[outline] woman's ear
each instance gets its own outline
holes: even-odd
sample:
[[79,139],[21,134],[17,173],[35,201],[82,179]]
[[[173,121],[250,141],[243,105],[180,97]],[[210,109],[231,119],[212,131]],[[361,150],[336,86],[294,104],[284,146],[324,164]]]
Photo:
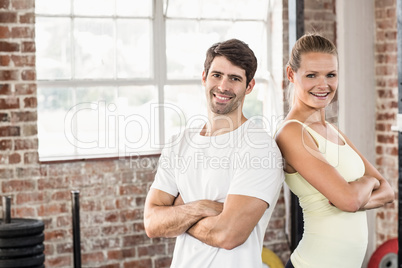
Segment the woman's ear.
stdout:
[[288,65],[286,69],[287,77],[289,81],[293,83],[294,81],[294,73],[291,67]]

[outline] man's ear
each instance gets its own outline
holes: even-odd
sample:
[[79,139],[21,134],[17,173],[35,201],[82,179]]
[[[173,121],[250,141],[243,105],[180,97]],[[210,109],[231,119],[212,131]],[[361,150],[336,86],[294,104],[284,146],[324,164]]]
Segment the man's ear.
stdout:
[[255,79],[252,79],[249,83],[246,89],[246,95],[252,92],[253,89],[255,85]]
[[286,69],[287,77],[289,81],[293,83],[294,81],[294,73],[291,67],[288,65]]
[[205,71],[203,71],[202,76],[202,83],[204,87],[206,84],[206,78],[207,80]]

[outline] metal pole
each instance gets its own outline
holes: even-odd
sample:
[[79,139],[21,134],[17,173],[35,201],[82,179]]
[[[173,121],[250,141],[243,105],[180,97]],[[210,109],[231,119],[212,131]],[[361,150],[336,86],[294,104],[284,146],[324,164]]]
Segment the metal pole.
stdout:
[[3,196],[2,204],[3,210],[3,221],[6,225],[7,224],[11,223],[11,197],[9,196]]
[[72,197],[72,212],[73,240],[73,244],[74,264],[74,268],[81,268],[81,258],[80,237],[80,219],[79,206],[80,208],[79,201],[79,192],[80,191],[76,190],[75,191],[71,191]]
[[[289,30],[289,55],[297,40],[304,34],[304,0],[289,0],[288,3]],[[291,250],[293,251],[296,247],[301,239],[303,232],[304,227],[302,210],[299,204],[297,196],[291,193]]]

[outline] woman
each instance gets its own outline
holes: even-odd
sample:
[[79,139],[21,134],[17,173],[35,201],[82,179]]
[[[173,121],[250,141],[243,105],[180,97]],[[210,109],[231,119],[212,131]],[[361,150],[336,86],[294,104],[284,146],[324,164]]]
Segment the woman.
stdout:
[[361,154],[346,136],[335,127],[326,121],[325,109],[332,101],[336,93],[338,85],[338,61],[336,47],[327,39],[317,34],[307,34],[299,39],[294,46],[286,69],[288,78],[294,88],[290,110],[282,126],[276,134],[276,139],[285,161],[286,182],[292,192],[298,196],[303,211],[304,225],[303,238],[293,253],[286,267],[305,268],[356,268],[361,267],[366,251],[368,235],[366,215],[365,210],[380,207],[394,200],[394,193],[389,184],[377,170]]

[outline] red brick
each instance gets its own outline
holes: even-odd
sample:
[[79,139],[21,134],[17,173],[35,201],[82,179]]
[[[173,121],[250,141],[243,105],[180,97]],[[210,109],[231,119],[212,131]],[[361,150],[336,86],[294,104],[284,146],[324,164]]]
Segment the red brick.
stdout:
[[142,235],[135,235],[127,236],[123,237],[123,246],[125,247],[129,247],[138,245],[142,244],[146,241],[149,241],[149,238],[144,234]]
[[15,192],[28,191],[33,191],[35,188],[35,183],[31,180],[7,180],[9,181],[4,181],[2,185],[2,189],[3,193]]
[[9,98],[1,98],[0,101],[0,109],[15,109],[20,108],[19,103],[19,99],[17,98],[11,97]]
[[17,167],[16,170],[16,176],[19,178],[28,178],[39,177],[40,175],[40,168],[36,166],[32,167],[32,166],[30,167]]
[[13,43],[2,41],[0,43],[0,52],[19,52],[20,46],[18,43]]
[[137,251],[138,249],[138,256],[141,257],[151,256],[162,255],[166,252],[166,248],[165,244],[151,244],[153,245],[142,246],[138,246]]
[[20,127],[16,126],[7,126],[3,127],[0,127],[0,137],[7,137],[16,136],[20,136]]
[[36,108],[37,106],[37,98],[35,97],[26,97],[28,98],[24,98],[24,108]]
[[4,81],[17,80],[19,80],[19,73],[18,71],[6,70],[0,70],[0,79]]
[[17,164],[21,162],[21,155],[18,153],[12,153],[14,154],[10,154],[8,158],[9,158],[9,164]]
[[33,125],[25,124],[23,125],[22,126],[22,130],[23,136],[27,137],[29,136],[33,136],[37,135],[37,124],[31,124]]
[[132,267],[139,268],[147,268],[152,267],[152,260],[150,259],[142,259],[144,260],[129,261],[124,263],[124,268],[134,268]]
[[28,152],[24,154],[24,164],[34,164],[39,162],[39,156],[38,152]]
[[8,169],[0,169],[0,179],[10,179],[14,177],[14,170],[12,169],[6,168]]
[[26,206],[22,207],[18,207],[15,209],[16,213],[15,212],[15,217],[26,218],[35,218],[36,216],[35,209],[31,207],[27,207]]
[[16,23],[17,21],[17,13],[15,12],[0,12],[0,23]]
[[36,94],[37,90],[37,85],[35,84],[26,83],[24,84],[16,84],[15,87],[15,91],[16,95],[29,95]]
[[45,263],[45,267],[73,267],[72,262],[72,257],[70,253],[68,256],[63,256],[49,257],[50,256],[46,255]]
[[18,67],[22,67],[31,66],[29,67],[35,66],[35,56],[33,55],[12,55],[11,58],[14,64],[14,66]]
[[8,139],[6,140],[0,140],[0,150],[4,151],[5,150],[11,150],[12,148],[12,140],[8,140]]
[[0,66],[8,66],[10,65],[10,61],[11,59],[9,55],[0,55]]
[[21,72],[21,76],[22,80],[28,81],[31,80],[35,80],[36,78],[36,71],[34,70],[24,70]]
[[120,226],[112,225],[114,226],[110,226],[102,227],[102,234],[104,234],[106,236],[113,236],[122,235],[128,233],[129,230],[128,230],[127,226],[123,225],[118,225]]
[[169,268],[171,264],[172,258],[170,257],[160,257],[155,260],[155,267],[160,268]]
[[59,254],[63,254],[67,253],[71,254],[73,251],[73,244],[71,243],[60,243],[62,244],[57,244],[56,251]]
[[10,95],[11,93],[11,86],[8,84],[0,84],[0,95]]
[[51,200],[58,201],[70,201],[71,199],[71,192],[66,190],[62,191],[59,191],[52,194],[51,199]]
[[36,52],[36,49],[35,42],[25,41],[26,42],[22,42],[21,47],[21,52]]
[[87,265],[92,265],[97,263],[101,263],[105,261],[105,257],[103,253],[101,252],[93,252],[89,253],[84,253],[80,256],[82,256],[82,263],[84,267]]
[[10,0],[0,0],[0,9],[8,9],[10,5]]
[[11,7],[18,10],[33,9],[35,7],[34,2],[34,0],[12,0],[11,5],[13,6]]
[[68,188],[69,186],[64,177],[58,178],[53,177],[49,178],[42,178],[38,180],[38,190],[56,189],[59,190]]
[[18,193],[16,196],[16,204],[21,205],[27,204],[25,205],[32,204],[39,204],[43,203],[44,199],[44,193],[42,192],[32,192],[26,193]]
[[71,215],[67,216],[61,216],[57,217],[56,222],[56,226],[59,227],[70,227],[72,224],[72,219]]
[[29,38],[33,39],[35,37],[34,28],[32,27],[13,27],[11,30],[11,34],[12,38],[16,39],[19,38]]
[[1,39],[10,38],[10,31],[8,27],[6,26],[0,26],[0,37]]
[[16,112],[11,112],[11,118],[12,122],[36,122],[37,120],[37,112],[35,111],[20,111]]
[[67,208],[67,204],[63,203],[59,203],[57,204],[53,203],[49,203],[45,205],[41,205],[38,210],[38,216],[51,216],[69,212],[71,211]]
[[33,13],[27,13],[22,15],[21,15],[19,19],[19,22],[23,24],[34,24],[35,22],[35,14]]

